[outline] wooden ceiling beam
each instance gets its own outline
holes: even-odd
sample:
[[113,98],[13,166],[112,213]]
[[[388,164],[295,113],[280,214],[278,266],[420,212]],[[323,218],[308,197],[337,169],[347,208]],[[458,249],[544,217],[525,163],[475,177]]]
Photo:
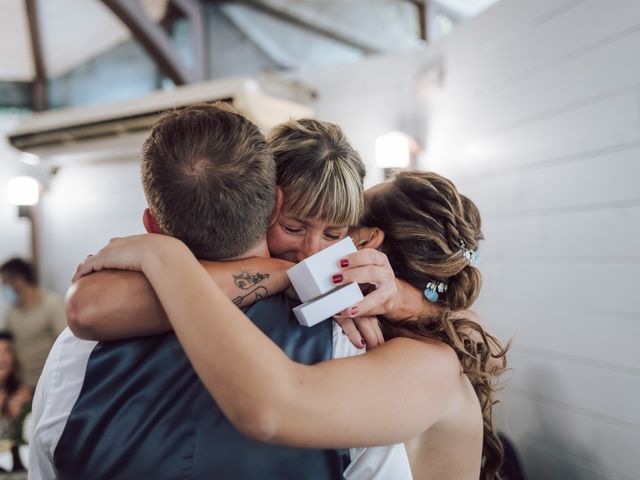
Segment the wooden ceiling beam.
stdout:
[[25,5],[27,14],[34,67],[35,75],[32,84],[32,109],[35,111],[42,111],[48,108],[47,82],[39,23],[36,0],[25,0]]
[[[139,0],[101,0],[105,5],[124,23],[153,59],[161,70],[177,85],[182,85],[197,82],[204,79],[204,69],[202,63],[202,58],[194,58],[194,69],[188,69],[181,60],[167,32],[159,25],[150,19],[144,10]],[[204,23],[202,15],[196,7],[197,0],[191,1],[185,0],[175,3],[179,8],[200,25],[195,27],[194,31],[198,30],[200,44],[195,47],[199,51],[204,51]]]

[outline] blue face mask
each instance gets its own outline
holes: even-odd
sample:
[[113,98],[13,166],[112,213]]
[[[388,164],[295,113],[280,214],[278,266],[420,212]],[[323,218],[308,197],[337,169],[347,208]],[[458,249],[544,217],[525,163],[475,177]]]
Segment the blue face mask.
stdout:
[[4,301],[11,305],[16,305],[18,302],[18,296],[14,290],[8,287],[1,287],[1,291],[2,297]]

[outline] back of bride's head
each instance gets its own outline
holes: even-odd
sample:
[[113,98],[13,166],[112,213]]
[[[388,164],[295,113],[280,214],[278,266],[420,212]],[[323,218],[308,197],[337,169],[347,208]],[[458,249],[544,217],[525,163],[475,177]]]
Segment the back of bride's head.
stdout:
[[479,270],[471,264],[477,255],[479,240],[483,238],[479,212],[473,202],[459,193],[452,182],[432,172],[401,172],[388,184],[383,186],[368,201],[362,221],[363,226],[380,228],[385,234],[381,249],[387,256],[396,275],[420,290],[424,290],[431,283],[437,294],[437,303],[451,310],[468,309],[478,296],[481,285],[481,276]]

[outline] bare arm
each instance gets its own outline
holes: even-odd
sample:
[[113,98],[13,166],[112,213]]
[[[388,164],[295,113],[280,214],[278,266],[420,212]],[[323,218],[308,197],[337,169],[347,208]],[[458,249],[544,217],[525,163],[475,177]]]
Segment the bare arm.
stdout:
[[182,344],[196,371],[225,414],[238,429],[259,440],[305,447],[330,448],[396,443],[422,432],[460,408],[465,382],[455,354],[441,343],[401,338],[395,339],[366,355],[308,366],[294,363],[240,311],[212,281],[183,244],[174,239],[153,235],[114,240],[83,268],[89,271],[99,268],[141,268],[155,289]]
[[[66,305],[69,326],[77,337],[94,340],[112,340],[157,334],[171,330],[171,326],[156,294],[144,275],[139,272],[115,270],[104,270],[78,279],[72,286],[67,294]],[[249,259],[226,262],[201,262],[208,273],[235,304],[244,307],[252,304],[257,300],[286,289],[289,284],[286,271],[293,264],[279,259],[254,257]]]

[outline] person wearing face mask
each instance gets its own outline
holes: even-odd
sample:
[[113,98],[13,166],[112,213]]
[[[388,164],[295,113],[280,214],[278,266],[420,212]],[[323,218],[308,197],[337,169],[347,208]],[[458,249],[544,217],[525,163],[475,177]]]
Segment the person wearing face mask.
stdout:
[[25,385],[33,389],[37,382],[49,352],[57,336],[66,327],[66,320],[63,301],[58,295],[38,286],[35,272],[33,266],[28,262],[20,258],[12,258],[0,266],[0,274],[3,300],[10,305],[6,318],[6,328],[14,335],[16,355],[22,368],[22,375]]

